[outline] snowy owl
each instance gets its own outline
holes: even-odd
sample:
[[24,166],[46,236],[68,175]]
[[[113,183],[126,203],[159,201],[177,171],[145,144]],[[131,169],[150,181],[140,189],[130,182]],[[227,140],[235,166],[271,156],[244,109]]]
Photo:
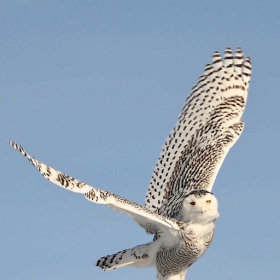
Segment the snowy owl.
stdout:
[[109,270],[129,265],[137,267],[154,267],[157,271],[157,280],[183,280],[189,268],[205,252],[212,242],[215,230],[215,221],[219,216],[217,198],[210,192],[217,174],[223,161],[229,150],[239,138],[244,126],[241,117],[245,108],[251,73],[251,63],[249,58],[244,59],[242,51],[239,47],[233,54],[230,48],[226,48],[223,60],[218,52],[214,52],[211,64],[207,64],[202,75],[188,97],[175,127],[171,132],[164,145],[151,179],[144,207],[112,193],[96,188],[45,165],[29,155],[22,147],[14,142],[8,143],[24,155],[39,171],[44,177],[59,186],[74,192],[81,193],[91,202],[107,205],[111,208],[130,217],[149,233],[154,235],[153,241],[100,258],[95,264],[105,270]]

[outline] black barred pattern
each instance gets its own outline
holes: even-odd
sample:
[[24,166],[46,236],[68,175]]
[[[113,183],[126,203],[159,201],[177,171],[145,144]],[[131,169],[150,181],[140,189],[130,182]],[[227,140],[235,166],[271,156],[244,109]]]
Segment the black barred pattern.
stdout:
[[10,145],[25,156],[39,171],[46,179],[59,186],[74,192],[83,194],[90,201],[95,203],[104,204],[115,210],[131,217],[142,227],[148,232],[156,235],[158,231],[163,231],[169,228],[179,230],[178,221],[167,217],[161,216],[151,211],[145,207],[114,194],[104,190],[98,189],[59,171],[43,163],[32,157],[19,145],[9,140]]
[[137,263],[142,262],[148,259],[149,257],[149,251],[151,248],[153,242],[145,244],[139,245],[133,248],[120,251],[114,254],[105,256],[101,258],[96,262],[96,266],[98,266],[104,270],[104,271],[118,268],[122,266],[133,264],[135,265]]
[[157,253],[156,260],[156,264],[158,273],[162,276],[175,275],[179,275],[182,271],[186,271],[189,267],[201,257],[209,247],[213,239],[214,234],[215,230],[215,226],[213,222],[212,229],[202,238],[196,236],[196,233],[191,230],[187,230],[184,234],[185,243],[181,244],[181,246],[177,246],[169,248],[168,247],[164,248]]
[[[118,265],[119,263],[119,261],[123,260],[123,256],[127,251],[128,250],[123,250],[121,251],[116,253],[112,255],[108,255],[99,259],[96,263],[96,266],[98,266],[104,270],[110,269],[111,268],[113,264]],[[114,270],[117,267],[113,267]]]
[[245,108],[251,73],[251,63],[249,58],[244,59],[241,48],[237,48],[236,52],[233,54],[231,49],[227,47],[223,60],[218,52],[214,52],[211,64],[206,65],[203,74],[193,88],[190,95],[187,99],[175,127],[169,136],[164,146],[151,179],[149,188],[146,195],[146,206],[153,211],[170,217],[174,216],[173,210],[174,204],[178,198],[193,189],[202,189],[211,190],[220,167],[229,150],[239,138],[244,126],[241,117]]
[[[133,248],[124,250],[111,255],[108,255],[99,259],[95,264],[105,271],[119,268],[123,266],[130,265],[142,267],[155,266],[158,273],[158,279],[170,275],[175,275],[183,273],[204,254],[212,242],[215,230],[215,221],[211,221],[205,226],[208,229],[202,233],[200,232],[196,232],[192,227],[187,224],[180,224],[180,237],[177,241],[177,245],[173,239],[173,243],[176,245],[168,246],[168,240],[165,240],[161,235],[153,242],[137,246]],[[205,191],[201,190],[199,191],[195,191],[192,193],[198,197],[205,196]]]

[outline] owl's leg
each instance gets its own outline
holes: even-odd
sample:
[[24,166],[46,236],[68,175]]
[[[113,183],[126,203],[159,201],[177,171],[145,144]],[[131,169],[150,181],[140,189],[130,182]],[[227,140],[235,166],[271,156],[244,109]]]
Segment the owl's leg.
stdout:
[[183,271],[181,273],[174,275],[170,275],[162,276],[159,272],[157,275],[157,280],[185,280],[186,274],[187,274],[187,270]]
[[185,280],[186,275],[187,271],[188,270],[181,272],[180,275],[180,280]]
[[157,275],[157,280],[185,280],[185,278],[187,270],[184,271],[183,271],[180,273],[175,275],[171,275],[163,276],[159,273]]

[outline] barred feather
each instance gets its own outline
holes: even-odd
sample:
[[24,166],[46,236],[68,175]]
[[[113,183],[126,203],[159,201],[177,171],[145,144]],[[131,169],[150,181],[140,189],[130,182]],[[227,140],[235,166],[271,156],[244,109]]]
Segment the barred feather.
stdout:
[[211,191],[216,177],[221,165],[229,150],[239,138],[244,126],[244,124],[241,118],[245,108],[251,72],[251,63],[249,58],[244,59],[241,48],[237,48],[236,52],[233,54],[231,48],[226,48],[223,61],[219,52],[214,52],[212,59],[212,63],[205,66],[204,73],[199,79],[196,85],[192,88],[190,96],[188,97],[180,115],[177,124],[171,132],[165,143],[153,173],[148,190],[146,194],[145,206],[152,211],[157,212],[163,215],[174,216],[173,207],[176,200],[181,193],[189,192],[193,189],[204,189]]

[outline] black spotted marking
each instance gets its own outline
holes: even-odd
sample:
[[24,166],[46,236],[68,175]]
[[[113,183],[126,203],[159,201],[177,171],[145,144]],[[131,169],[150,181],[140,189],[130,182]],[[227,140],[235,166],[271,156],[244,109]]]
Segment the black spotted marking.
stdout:
[[[187,98],[177,123],[166,142],[161,155],[156,168],[162,172],[160,178],[157,174],[156,169],[151,180],[148,193],[151,192],[146,199],[146,206],[154,211],[159,211],[159,205],[158,201],[161,201],[161,206],[167,204],[169,199],[179,192],[185,189],[211,189],[220,164],[224,159],[229,149],[235,142],[238,138],[240,134],[235,133],[233,124],[241,122],[241,117],[244,110],[247,96],[248,86],[250,81],[251,67],[250,58],[244,58],[240,47],[233,53],[231,49],[227,48],[224,55],[223,60],[218,52],[214,52],[212,59],[212,63],[205,66],[204,73],[200,76],[196,85],[192,88],[191,93]],[[153,192],[152,185],[158,185],[165,192]],[[153,200],[149,199],[152,194],[156,198]],[[168,168],[169,173],[161,171]],[[210,154],[211,157],[205,156],[204,153]],[[168,211],[166,207],[166,212],[160,212],[165,215]],[[208,146],[207,150],[204,146]],[[198,172],[193,175],[193,172]]]

